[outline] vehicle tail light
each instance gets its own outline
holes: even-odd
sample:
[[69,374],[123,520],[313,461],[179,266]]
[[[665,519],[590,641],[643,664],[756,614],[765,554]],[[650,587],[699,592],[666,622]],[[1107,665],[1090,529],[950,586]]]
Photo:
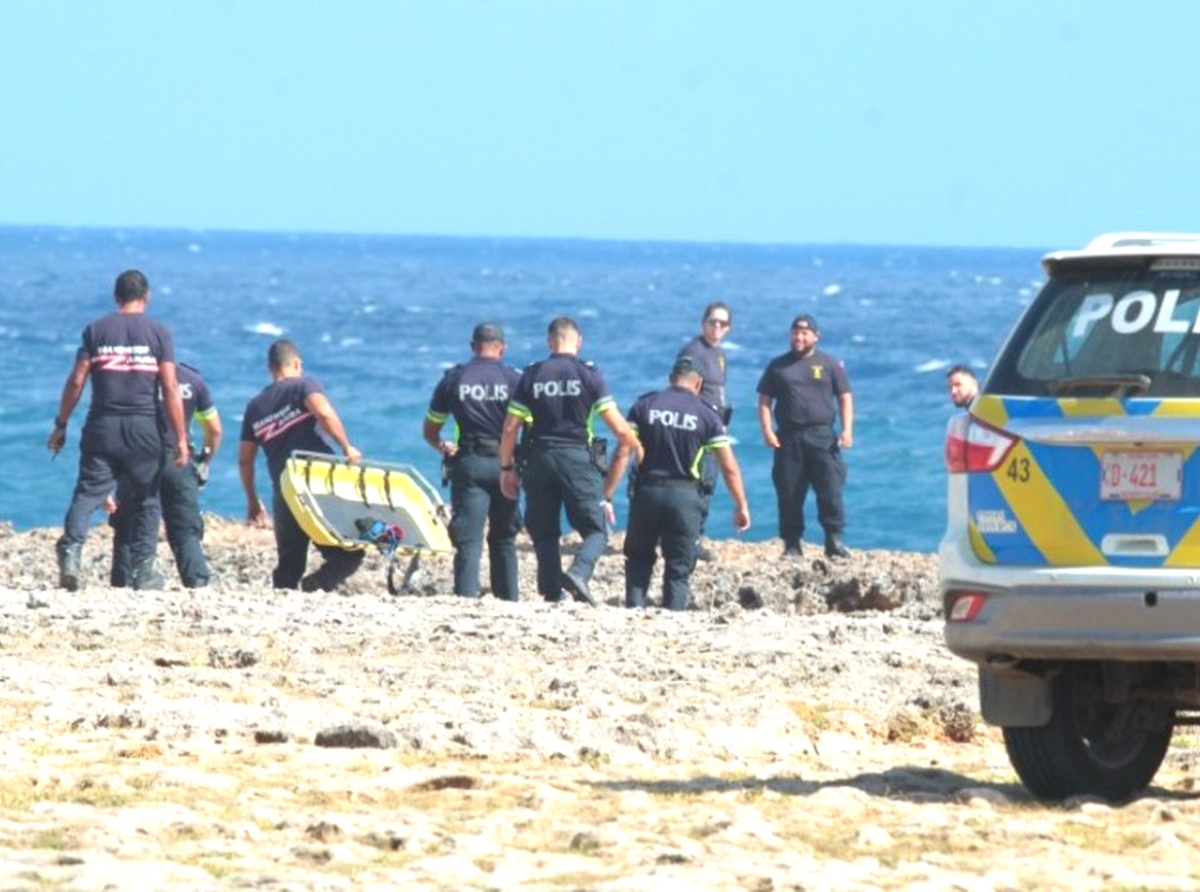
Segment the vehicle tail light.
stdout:
[[1004,460],[1018,439],[983,423],[964,412],[952,417],[947,427],[945,454],[947,468],[950,473],[987,472],[995,470]]
[[954,594],[947,616],[948,622],[955,622],[964,623],[973,621],[979,614],[987,600],[987,593],[976,591],[962,591]]

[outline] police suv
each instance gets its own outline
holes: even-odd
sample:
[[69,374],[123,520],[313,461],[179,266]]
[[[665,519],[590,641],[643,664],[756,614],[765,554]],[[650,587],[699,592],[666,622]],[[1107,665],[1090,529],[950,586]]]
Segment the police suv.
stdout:
[[1008,755],[1021,780],[1036,795],[1054,800],[1081,793],[1124,799],[1149,784],[1166,754],[1176,725],[1200,724],[1200,235],[1116,234],[1098,237],[1083,250],[1052,253],[1042,260],[1049,280],[1018,322],[970,409],[952,419],[947,430],[948,524],[939,552],[947,644],[952,652],[977,664],[982,715],[1002,728]]

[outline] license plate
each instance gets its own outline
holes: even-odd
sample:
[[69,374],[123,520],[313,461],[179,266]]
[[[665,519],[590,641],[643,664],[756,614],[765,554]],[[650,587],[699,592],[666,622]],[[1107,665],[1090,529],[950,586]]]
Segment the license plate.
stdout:
[[1182,454],[1174,452],[1108,452],[1103,455],[1102,463],[1101,496],[1102,500],[1143,500],[1162,501],[1179,500],[1181,493],[1182,469]]

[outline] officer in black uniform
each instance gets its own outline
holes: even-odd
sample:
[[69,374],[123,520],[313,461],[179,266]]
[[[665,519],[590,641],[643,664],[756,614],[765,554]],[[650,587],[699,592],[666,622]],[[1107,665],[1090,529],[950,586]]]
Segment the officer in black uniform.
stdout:
[[[801,540],[804,530],[804,506],[810,483],[816,494],[819,520],[825,532],[825,554],[838,559],[850,556],[840,539],[845,524],[842,495],[845,472],[839,449],[852,447],[854,412],[850,386],[841,362],[816,348],[820,336],[816,318],[802,313],[792,321],[790,351],[771,360],[758,383],[760,425],[766,445],[775,451],[772,476],[778,503],[780,535],[784,542],[784,557],[798,557],[802,552]],[[840,409],[841,433],[836,435],[833,424]]]
[[[625,550],[626,607],[646,607],[648,589],[660,542],[664,556],[663,607],[672,610],[686,610],[689,598],[689,581],[695,565],[697,542],[706,507],[700,469],[705,455],[713,454],[735,503],[733,523],[738,532],[750,528],[750,514],[739,469],[726,428],[713,408],[699,395],[704,379],[691,356],[679,356],[673,365],[668,389],[640,396],[627,416],[644,448],[644,457],[638,465],[633,482]],[[628,449],[620,447],[613,462],[618,479],[627,462]]]
[[[703,377],[703,384],[699,396],[716,410],[723,423],[728,430],[733,410],[726,400],[726,376],[727,358],[721,343],[731,328],[732,316],[729,306],[725,302],[717,301],[706,305],[702,315],[702,332],[682,348],[678,355],[691,357]],[[711,454],[706,453],[702,465],[702,485],[704,492],[703,517],[700,534],[703,535],[716,477],[716,468]],[[715,554],[701,542],[697,543],[697,557],[701,560],[715,560]]]
[[[537,560],[538,591],[547,601],[560,601],[564,585],[575,599],[595,605],[589,586],[594,567],[607,545],[607,527],[614,521],[611,502],[605,500],[606,480],[594,446],[594,418],[601,417],[619,440],[641,458],[642,446],[618,409],[600,372],[577,356],[583,340],[575,320],[564,316],[551,321],[546,340],[552,355],[525,368],[507,410],[500,447],[501,486],[506,497],[515,500],[523,482],[526,498],[526,525],[532,539]],[[570,525],[581,535],[583,542],[569,569],[562,571],[560,554],[561,514],[564,505]],[[517,435],[523,424],[529,424],[530,453],[521,476],[513,464]]]
[[364,551],[351,551],[331,546],[316,546],[326,561],[317,571],[305,576],[310,539],[291,513],[280,489],[280,479],[291,452],[298,450],[333,455],[335,447],[340,448],[351,464],[361,460],[361,452],[349,442],[344,426],[317,379],[304,374],[301,356],[293,342],[280,338],[268,349],[268,369],[274,381],[249,402],[243,415],[239,451],[239,470],[247,500],[247,522],[261,527],[270,524],[256,490],[255,467],[259,446],[264,449],[272,482],[274,526],[278,560],[273,572],[274,588],[332,591],[357,570],[366,555]]
[[48,447],[56,455],[64,446],[68,421],[90,378],[91,403],[80,441],[79,475],[64,523],[64,533],[56,545],[60,587],[74,592],[80,585],[82,546],[87,537],[92,515],[113,492],[120,477],[129,478],[127,505],[130,515],[134,589],[159,589],[165,581],[154,565],[159,521],[157,489],[163,462],[163,441],[158,418],[159,408],[157,393],[161,389],[166,420],[177,438],[173,464],[182,469],[190,459],[177,377],[173,338],[166,326],[146,315],[151,290],[144,274],[135,269],[119,274],[113,292],[118,309],[86,326],[73,368],[65,382]]
[[[521,525],[517,502],[504,497],[500,490],[499,447],[508,399],[514,393],[521,374],[501,361],[506,348],[502,328],[494,323],[480,323],[474,327],[471,344],[473,359],[448,370],[434,390],[424,422],[423,438],[449,462],[452,516],[448,532],[455,547],[454,588],[459,596],[478,597],[484,525],[487,520],[491,591],[496,597],[515,602],[519,597],[515,539]],[[452,415],[458,428],[457,441],[441,440],[441,429]]]
[[[177,374],[189,439],[191,435],[190,423],[193,418],[198,420],[203,431],[202,445],[193,462],[183,469],[166,462],[160,479],[159,498],[168,543],[173,555],[181,582],[187,588],[199,588],[208,585],[210,573],[202,545],[204,526],[199,504],[199,491],[207,482],[211,461],[221,441],[223,433],[220,416],[205,380],[198,370],[186,363],[178,363]],[[131,533],[131,514],[125,509],[129,479],[121,478],[115,499],[116,509],[108,520],[114,531],[110,582],[115,587],[127,587],[132,582]],[[169,457],[174,452],[174,436],[168,427],[164,433],[164,445]]]

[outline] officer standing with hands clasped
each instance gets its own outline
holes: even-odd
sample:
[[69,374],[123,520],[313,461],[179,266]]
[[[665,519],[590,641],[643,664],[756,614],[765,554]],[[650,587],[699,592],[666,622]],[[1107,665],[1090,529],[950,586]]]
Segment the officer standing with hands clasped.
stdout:
[[[614,521],[612,505],[603,496],[616,468],[609,468],[606,482],[593,431],[594,418],[601,417],[621,443],[642,458],[642,445],[619,411],[601,373],[577,357],[583,340],[576,322],[565,315],[550,322],[547,338],[551,356],[526,368],[509,403],[500,446],[501,487],[506,497],[515,500],[523,483],[526,496],[526,523],[536,553],[538,590],[546,601],[560,601],[564,585],[575,599],[596,605],[588,586],[594,569],[608,542],[607,525]],[[565,505],[569,523],[582,536],[582,544],[568,570],[562,571],[560,550],[561,512]],[[520,476],[514,462],[518,431],[529,423],[530,453]]]
[[[852,447],[854,414],[850,385],[841,362],[816,348],[820,336],[816,318],[806,313],[794,318],[790,331],[791,350],[771,360],[758,383],[760,425],[766,446],[774,450],[772,478],[777,494],[780,536],[784,542],[784,557],[799,557],[802,552],[801,540],[804,530],[804,505],[810,484],[816,493],[819,520],[825,532],[825,555],[842,559],[850,556],[840,539],[845,523],[842,494],[845,471],[839,449]],[[841,434],[835,434],[833,424],[840,409]]]
[[58,413],[47,446],[55,456],[64,446],[68,421],[90,378],[91,403],[80,440],[79,473],[61,537],[56,544],[60,587],[75,592],[81,583],[81,548],[88,534],[92,513],[103,505],[123,476],[128,479],[127,507],[131,518],[132,585],[134,589],[158,589],[165,583],[155,564],[159,517],[157,489],[163,462],[163,440],[159,422],[159,389],[166,420],[176,437],[173,462],[177,469],[187,466],[189,455],[172,335],[166,326],[145,314],[152,295],[145,275],[136,269],[120,273],[113,287],[117,310],[91,323],[83,331],[82,342],[62,392]]
[[[500,489],[499,447],[508,400],[515,390],[521,375],[502,361],[506,346],[501,326],[482,322],[474,327],[471,344],[474,358],[447,371],[434,390],[423,426],[423,438],[449,462],[452,515],[448,531],[455,547],[454,568],[454,590],[459,596],[478,597],[484,525],[487,520],[491,591],[496,597],[513,602],[519,599],[515,538],[521,527],[517,501],[505,498]],[[441,428],[452,415],[459,431],[456,442],[440,439]]]
[[[697,542],[706,507],[700,469],[705,455],[713,455],[735,503],[733,525],[740,532],[750,528],[750,515],[739,468],[724,424],[711,406],[699,396],[704,378],[691,356],[679,356],[672,367],[669,388],[640,397],[627,416],[644,448],[644,456],[635,469],[625,547],[626,607],[646,607],[648,589],[660,541],[664,557],[663,606],[671,610],[686,610],[689,598],[689,581],[695,565]],[[629,449],[622,444],[613,460],[617,480],[628,461]],[[616,480],[605,493],[611,498]]]

